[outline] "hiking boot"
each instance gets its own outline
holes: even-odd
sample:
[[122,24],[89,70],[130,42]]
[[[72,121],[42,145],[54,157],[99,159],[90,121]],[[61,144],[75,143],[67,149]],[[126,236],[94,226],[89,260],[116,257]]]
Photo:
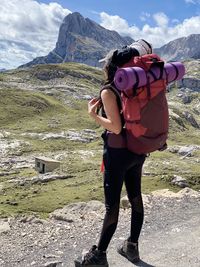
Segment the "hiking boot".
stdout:
[[118,253],[128,259],[130,262],[135,263],[139,261],[140,261],[139,255],[138,244],[139,243],[133,243],[127,240],[125,240],[123,245],[117,249]]
[[94,245],[86,254],[74,261],[75,265],[75,267],[87,266],[88,267],[108,267],[107,256],[106,257],[106,252],[103,252],[97,249],[97,246]]

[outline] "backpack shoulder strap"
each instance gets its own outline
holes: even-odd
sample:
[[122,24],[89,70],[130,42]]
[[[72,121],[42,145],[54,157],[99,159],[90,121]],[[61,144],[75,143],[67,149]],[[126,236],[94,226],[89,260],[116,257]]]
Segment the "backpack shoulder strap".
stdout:
[[[116,96],[118,108],[119,108],[120,114],[122,124],[122,128],[124,126],[125,122],[123,114],[123,109],[122,98],[119,91],[115,88],[115,86],[111,84],[106,84],[108,85],[103,86],[101,90],[100,91],[100,96],[101,98],[101,93],[103,90],[108,89],[112,91]],[[102,107],[102,114],[104,114],[106,116],[103,106]]]
[[112,91],[115,95],[117,99],[117,103],[120,111],[122,110],[122,99],[120,93],[116,88],[115,86],[111,84],[106,84],[108,85],[104,85],[100,91],[100,98],[101,96],[101,92],[106,89],[108,89]]

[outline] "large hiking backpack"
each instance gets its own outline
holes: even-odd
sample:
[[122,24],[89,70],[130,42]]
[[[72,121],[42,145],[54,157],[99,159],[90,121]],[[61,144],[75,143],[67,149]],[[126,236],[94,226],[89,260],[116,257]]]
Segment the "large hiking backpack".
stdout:
[[[166,146],[166,142],[168,134],[168,126],[169,122],[168,107],[166,96],[166,86],[167,84],[166,79],[162,79],[164,65],[164,61],[160,59],[160,57],[154,54],[146,54],[148,55],[134,57],[128,62],[122,66],[122,68],[131,67],[141,67],[145,72],[147,82],[145,86],[139,86],[139,78],[134,86],[129,88],[125,91],[121,91],[121,97],[123,109],[123,114],[125,122],[127,148],[131,151],[140,154],[144,154],[159,150],[163,150]],[[160,75],[151,83],[147,73],[155,66],[160,68]]]

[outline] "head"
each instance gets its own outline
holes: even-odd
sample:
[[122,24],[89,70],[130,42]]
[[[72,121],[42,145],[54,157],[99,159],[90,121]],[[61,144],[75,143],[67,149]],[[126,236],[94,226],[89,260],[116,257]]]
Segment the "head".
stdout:
[[102,59],[98,61],[100,62],[104,62],[103,68],[105,75],[106,79],[106,83],[112,83],[114,79],[114,76],[118,66],[116,65],[118,65],[116,61],[117,60],[118,50],[117,49],[109,51],[107,55]]
[[106,78],[106,83],[112,83],[114,79],[115,72],[116,72],[118,67],[121,67],[126,63],[134,56],[141,56],[147,54],[151,54],[152,52],[152,46],[146,41],[142,39],[139,39],[130,45],[118,50],[116,49],[110,51],[103,59],[99,60],[99,62],[104,62],[104,64],[103,68]]

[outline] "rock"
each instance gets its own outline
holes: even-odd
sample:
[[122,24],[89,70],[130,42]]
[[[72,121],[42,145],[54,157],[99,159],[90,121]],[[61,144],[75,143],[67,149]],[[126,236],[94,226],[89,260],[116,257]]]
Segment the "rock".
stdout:
[[85,208],[87,204],[86,202],[81,202],[77,203],[73,203],[66,206],[61,209],[58,209],[51,213],[49,217],[54,219],[59,220],[65,221],[71,223],[75,221],[76,221],[77,216],[76,216],[80,211],[81,210]]
[[42,140],[55,139],[67,139],[71,141],[75,141],[83,143],[89,143],[97,139],[97,135],[95,131],[93,130],[87,129],[85,129],[79,132],[75,130],[69,130],[65,132],[64,131],[60,133],[23,133],[22,136],[29,136],[33,138],[37,138]]
[[200,91],[199,87],[200,89],[200,80],[195,78],[190,77],[186,77],[181,80],[177,81],[177,84],[178,88],[188,88],[193,90],[194,91],[198,92]]
[[186,111],[186,112],[183,113],[183,114],[186,119],[193,127],[198,128],[199,128],[199,125],[192,114]]
[[62,261],[51,261],[53,262],[48,262],[43,265],[45,267],[56,267],[62,264]]
[[83,99],[86,100],[91,100],[92,98],[92,96],[90,95],[83,95]]
[[191,99],[192,101],[191,96],[187,95],[184,95],[182,98],[182,100],[184,104],[188,104],[191,103]]
[[87,134],[91,134],[96,135],[96,131],[91,129],[84,129],[83,132]]
[[52,213],[50,214],[50,218],[55,218],[53,219],[65,221],[70,223],[85,219],[85,216],[88,216],[89,214],[95,217],[98,216],[97,212],[98,214],[101,210],[102,211],[101,214],[102,214],[105,208],[104,209],[104,204],[98,201],[94,200],[92,201],[87,202],[89,203],[83,202],[73,203],[66,206],[61,209],[56,210]]
[[83,211],[87,213],[93,211],[99,211],[104,210],[104,204],[101,202],[96,200],[92,200],[88,202],[87,203],[85,207],[84,207]]
[[[131,208],[131,205],[128,199],[127,195],[123,197],[122,197],[120,201],[120,204],[121,208],[126,209]],[[150,206],[150,196],[146,194],[142,194],[143,204],[145,208],[149,208]]]
[[199,149],[199,146],[195,146],[191,145],[190,146],[186,146],[180,147],[179,151],[178,149],[178,154],[183,156],[187,156],[185,155],[190,156],[191,156],[193,151],[196,151],[194,150]]
[[182,198],[186,196],[197,198],[200,198],[200,190],[199,192],[192,189],[188,187],[186,187],[180,190],[180,191],[176,193],[168,189],[164,189],[153,191],[151,194],[155,197],[159,197],[176,198]]
[[[40,174],[36,176],[29,178],[23,177],[23,180],[17,179],[8,180],[9,183],[14,183],[21,186],[25,186],[27,184],[31,184],[46,183],[50,181],[58,180],[61,179],[61,180],[71,178],[74,176],[70,175],[58,175],[50,173],[46,173],[44,174]],[[39,192],[37,190],[32,192],[35,193],[35,194]]]
[[64,78],[66,74],[61,70],[45,70],[47,71],[43,70],[45,71],[36,72],[34,76],[38,79],[47,81],[51,79],[60,78]]
[[18,204],[18,202],[14,200],[9,200],[5,201],[5,203],[13,206],[17,206]]
[[32,216],[22,216],[19,221],[23,223],[31,223],[36,221],[37,220],[41,220],[39,219],[34,215],[30,215]]
[[2,233],[6,233],[10,231],[10,226],[8,222],[9,221],[1,220],[0,218],[0,236]]
[[200,103],[196,103],[198,104],[194,105],[194,109],[193,107],[194,112],[198,115],[200,115]]
[[8,138],[11,134],[11,133],[4,130],[1,130],[0,133],[0,138]]
[[190,196],[188,197],[200,198],[200,192],[194,190],[190,188],[187,187],[183,189],[178,192],[177,194],[179,197]]
[[13,154],[20,153],[20,148],[26,145],[30,145],[28,143],[23,141],[17,140],[1,139],[0,137],[0,157],[2,157],[8,154]]
[[0,195],[3,195],[4,193],[4,187],[3,183],[0,183]]
[[186,179],[181,177],[181,176],[174,175],[173,179],[171,180],[171,184],[174,185],[176,185],[182,188],[188,187],[189,186],[187,180]]
[[181,99],[184,104],[188,104],[191,103],[192,100],[191,95],[186,94],[181,92],[180,94],[179,92],[177,96],[180,98],[181,98]]
[[127,196],[125,196],[121,198],[120,202],[120,206],[124,209],[130,208],[131,206]]
[[162,189],[160,190],[156,190],[151,193],[151,195],[155,196],[156,197],[170,197],[168,198],[173,197],[177,197],[177,194],[172,191],[168,189]]
[[180,146],[170,146],[166,149],[170,152],[173,153],[178,153],[178,152],[180,148]]
[[[41,174],[37,176],[35,176],[29,179],[26,179],[22,182],[30,182],[32,184],[43,183],[47,183],[47,182],[61,179],[61,180],[70,178],[73,176],[69,175],[57,175],[49,173],[45,173],[47,174]],[[23,185],[22,183],[19,185]]]
[[193,152],[200,149],[200,146],[196,145],[191,145],[187,146],[170,146],[166,149],[170,152],[173,153],[177,153],[182,156],[185,156],[182,158],[186,157],[189,157],[193,155]]
[[185,146],[186,147],[182,147],[178,150],[178,154],[183,156],[188,155],[186,156],[191,156],[193,151],[195,150],[195,148],[190,146],[189,147]]

